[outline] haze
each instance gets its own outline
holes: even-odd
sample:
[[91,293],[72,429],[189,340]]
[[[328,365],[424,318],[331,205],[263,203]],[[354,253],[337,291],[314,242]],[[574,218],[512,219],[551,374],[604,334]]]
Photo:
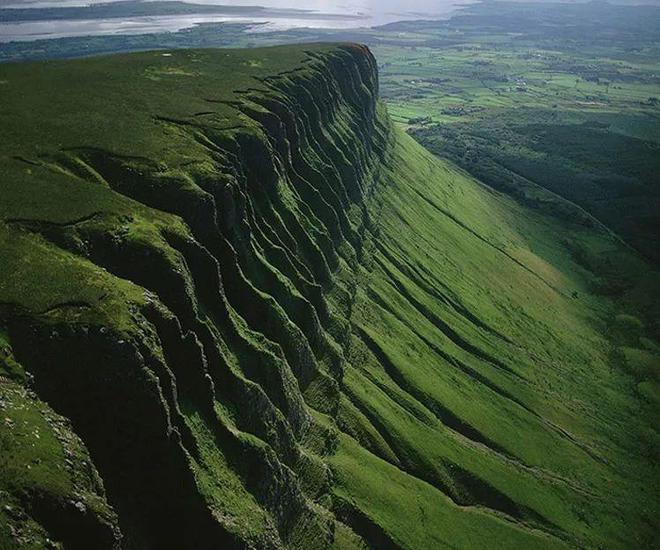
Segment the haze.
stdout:
[[[258,5],[275,11],[265,16],[257,10],[240,14],[204,14],[129,16],[106,18],[80,18],[32,21],[17,21],[0,23],[0,42],[25,41],[49,38],[119,34],[132,35],[180,31],[203,23],[242,22],[261,24],[256,30],[284,30],[303,27],[314,28],[342,28],[372,27],[403,20],[432,19],[447,16],[458,6],[470,2],[466,0],[312,0],[305,2],[294,0],[197,0],[191,3],[213,5],[250,7]],[[105,0],[66,0],[60,1],[0,0],[0,8],[27,8],[74,7],[113,2]],[[304,17],[298,17],[286,11],[276,12],[288,9],[301,9],[311,12]]]
[[[436,16],[445,14],[454,6],[460,3],[468,3],[454,0],[310,0],[303,2],[296,0],[196,0],[189,3],[218,5],[241,6],[261,6],[275,8],[290,8],[310,10],[324,13],[357,14],[364,14],[379,20],[415,16]],[[123,0],[63,0],[59,1],[19,0],[0,0],[0,7],[56,7],[81,6]]]

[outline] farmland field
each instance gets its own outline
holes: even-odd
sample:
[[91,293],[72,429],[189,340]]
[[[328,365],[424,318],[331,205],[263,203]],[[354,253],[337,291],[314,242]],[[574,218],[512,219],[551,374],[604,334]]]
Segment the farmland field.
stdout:
[[557,213],[564,210],[558,196],[580,205],[595,223],[604,223],[645,256],[658,262],[660,215],[658,175],[660,171],[660,57],[657,7],[627,8],[603,4],[566,6],[499,4],[481,4],[446,23],[404,23],[388,26],[390,37],[374,49],[381,65],[382,93],[392,116],[430,150],[457,163],[487,184],[514,194],[528,204],[548,207]]

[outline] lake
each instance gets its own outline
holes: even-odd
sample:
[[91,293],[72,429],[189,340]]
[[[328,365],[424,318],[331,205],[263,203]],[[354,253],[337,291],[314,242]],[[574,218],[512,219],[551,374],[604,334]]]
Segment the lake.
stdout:
[[[257,9],[251,14],[249,9],[240,14],[199,14],[132,16],[122,17],[13,22],[0,24],[0,42],[20,41],[75,36],[174,32],[203,23],[232,22],[239,23],[260,23],[252,30],[257,31],[283,30],[300,27],[327,28],[346,28],[370,27],[403,20],[444,18],[459,6],[469,2],[465,0],[308,0],[302,2],[293,0],[195,0],[196,4],[231,6],[262,6],[270,9],[267,17],[260,16]],[[62,0],[54,1],[0,0],[0,8],[50,8],[77,7],[95,4],[107,3],[107,0]],[[307,10],[304,16],[293,15],[285,10]]]

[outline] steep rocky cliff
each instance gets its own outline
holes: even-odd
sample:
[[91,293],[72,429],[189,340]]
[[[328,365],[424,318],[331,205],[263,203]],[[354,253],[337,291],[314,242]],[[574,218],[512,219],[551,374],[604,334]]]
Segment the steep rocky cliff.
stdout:
[[[645,486],[657,437],[646,418],[653,399],[641,400],[636,382],[616,364],[610,321],[619,306],[594,292],[596,275],[575,260],[575,249],[586,240],[627,255],[609,235],[578,225],[559,230],[556,220],[528,211],[431,156],[392,126],[378,97],[377,65],[364,47],[311,45],[260,50],[153,52],[77,61],[7,66],[2,69],[0,124],[7,129],[0,153],[0,340],[3,364],[0,382],[1,499],[0,540],[9,547],[122,548],[380,548],[621,546],[650,544],[656,495]],[[626,346],[650,357],[657,353],[642,329]]]

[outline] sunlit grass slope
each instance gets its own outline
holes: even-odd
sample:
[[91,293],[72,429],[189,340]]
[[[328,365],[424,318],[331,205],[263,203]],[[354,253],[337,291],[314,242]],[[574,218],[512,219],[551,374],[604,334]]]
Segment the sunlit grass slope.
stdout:
[[[47,538],[79,547],[173,548],[640,548],[653,546],[658,498],[652,457],[657,453],[658,347],[653,335],[653,292],[658,280],[645,263],[603,229],[564,222],[523,207],[435,157],[392,126],[378,96],[375,61],[364,47],[311,45],[246,51],[204,50],[147,53],[75,61],[1,66],[0,124],[5,130],[0,148],[0,406],[10,422],[0,423],[0,460],[16,474],[0,476],[0,540],[39,547]],[[67,418],[66,441],[75,441],[75,459],[62,463],[62,440],[49,435],[58,413]],[[25,445],[36,429],[51,437],[35,446]],[[615,295],[602,294],[604,278],[623,289]]]
[[[594,275],[574,262],[567,240],[593,239],[593,249],[617,250],[607,236],[566,225],[518,206],[515,202],[476,183],[459,170],[432,158],[408,137],[400,134],[375,207],[380,224],[352,311],[353,338],[348,353],[354,370],[344,376],[345,391],[361,414],[349,414],[354,436],[381,458],[427,483],[405,507],[414,519],[410,524],[386,504],[398,485],[412,487],[412,481],[385,482],[399,477],[378,462],[346,477],[349,493],[357,503],[373,505],[377,518],[400,525],[399,540],[408,547],[435,547],[433,536],[460,547],[489,547],[488,543],[459,522],[478,525],[485,510],[557,537],[546,544],[564,543],[570,546],[636,547],[650,544],[645,524],[658,499],[649,481],[656,474],[647,462],[657,442],[652,424],[658,403],[647,408],[638,401],[639,390],[614,358],[617,352],[608,336],[617,309],[593,294]],[[367,461],[352,443],[347,443],[333,460],[338,469]],[[632,334],[638,353],[650,354],[646,377],[657,377],[657,348]],[[646,270],[641,261],[618,249],[616,259],[631,269]],[[496,547],[506,546],[494,530],[477,530]],[[439,492],[449,496],[454,503],[475,509],[438,505]],[[376,445],[366,427],[368,422],[383,436]],[[438,517],[439,510],[453,510],[457,517]],[[431,534],[435,525],[445,525],[436,536]],[[382,475],[382,482],[366,481]]]

